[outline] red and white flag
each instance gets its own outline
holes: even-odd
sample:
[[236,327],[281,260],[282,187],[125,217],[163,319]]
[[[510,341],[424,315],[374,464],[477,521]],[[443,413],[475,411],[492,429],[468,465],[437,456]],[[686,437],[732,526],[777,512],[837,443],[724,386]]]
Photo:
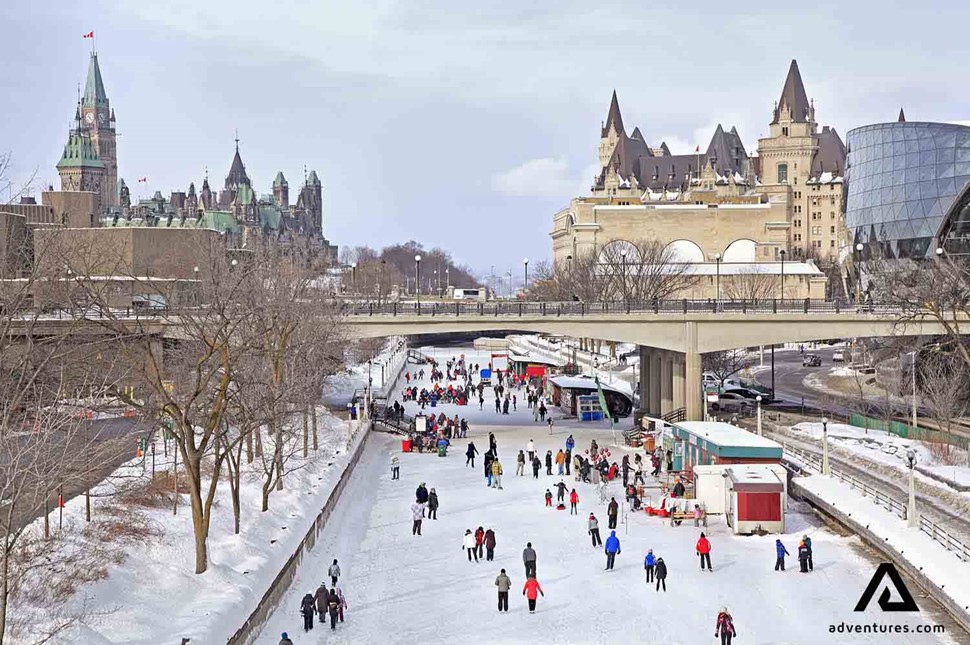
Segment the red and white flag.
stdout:
[[137,180],[139,184],[140,183],[147,183],[147,177],[142,177]]
[[94,32],[92,31],[89,32],[83,35],[83,38],[87,39],[90,38],[94,38]]
[[699,153],[699,146],[698,144],[695,148],[695,153]]

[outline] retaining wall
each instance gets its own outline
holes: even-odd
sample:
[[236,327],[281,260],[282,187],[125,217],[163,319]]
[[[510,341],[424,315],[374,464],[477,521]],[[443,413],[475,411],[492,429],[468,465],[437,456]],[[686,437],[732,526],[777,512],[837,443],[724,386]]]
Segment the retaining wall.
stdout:
[[928,595],[938,603],[966,630],[970,633],[970,610],[960,605],[939,586],[915,567],[899,552],[887,542],[847,515],[800,485],[797,478],[792,478],[790,490],[793,495],[807,502],[817,510],[849,531],[857,535],[867,544],[891,561],[920,587]]

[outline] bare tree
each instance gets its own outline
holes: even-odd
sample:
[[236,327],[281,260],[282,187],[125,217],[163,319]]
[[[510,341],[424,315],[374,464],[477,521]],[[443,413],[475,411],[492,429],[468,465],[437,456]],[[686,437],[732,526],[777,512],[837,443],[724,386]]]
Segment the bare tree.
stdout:
[[36,180],[37,174],[36,167],[29,176],[20,181],[15,181],[12,176],[14,158],[11,152],[0,153],[0,200],[6,194],[6,203],[15,203],[22,197],[29,195]]
[[[933,419],[944,434],[951,436],[954,422],[966,414],[969,404],[970,380],[968,370],[959,357],[950,352],[939,351],[924,351],[920,356],[918,374],[920,402],[928,408]],[[952,442],[947,440],[934,446],[938,457],[945,461],[952,458]]]
[[762,272],[747,272],[722,277],[724,292],[727,298],[735,300],[757,301],[771,299],[777,294],[778,283],[774,275]]
[[746,348],[733,349],[707,353],[702,355],[702,366],[704,370],[712,373],[719,383],[722,389],[725,381],[736,374],[750,367],[754,362],[754,358]]

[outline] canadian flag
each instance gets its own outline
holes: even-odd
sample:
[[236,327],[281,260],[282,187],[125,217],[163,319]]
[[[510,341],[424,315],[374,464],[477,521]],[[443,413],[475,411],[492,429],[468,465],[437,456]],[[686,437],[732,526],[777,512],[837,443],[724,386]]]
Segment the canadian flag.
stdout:
[[142,177],[137,180],[139,184],[140,183],[147,183],[147,177]]
[[90,38],[94,38],[94,32],[92,31],[89,32],[83,35],[83,38],[87,39]]
[[698,144],[695,148],[695,153],[699,153],[699,146]]

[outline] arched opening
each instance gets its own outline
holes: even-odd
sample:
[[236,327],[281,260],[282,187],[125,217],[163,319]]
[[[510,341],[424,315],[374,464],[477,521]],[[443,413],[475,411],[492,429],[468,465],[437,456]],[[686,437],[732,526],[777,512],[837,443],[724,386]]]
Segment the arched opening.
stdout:
[[624,256],[625,251],[625,262],[634,263],[640,261],[640,252],[637,246],[631,242],[624,240],[614,240],[603,246],[599,253],[598,260],[600,264],[618,264]]
[[668,253],[672,262],[693,263],[703,263],[705,259],[702,249],[692,241],[684,239],[680,239],[669,243],[664,251]]
[[732,242],[723,252],[722,257],[722,262],[757,262],[756,251],[757,245],[755,241],[748,239],[740,239]]

